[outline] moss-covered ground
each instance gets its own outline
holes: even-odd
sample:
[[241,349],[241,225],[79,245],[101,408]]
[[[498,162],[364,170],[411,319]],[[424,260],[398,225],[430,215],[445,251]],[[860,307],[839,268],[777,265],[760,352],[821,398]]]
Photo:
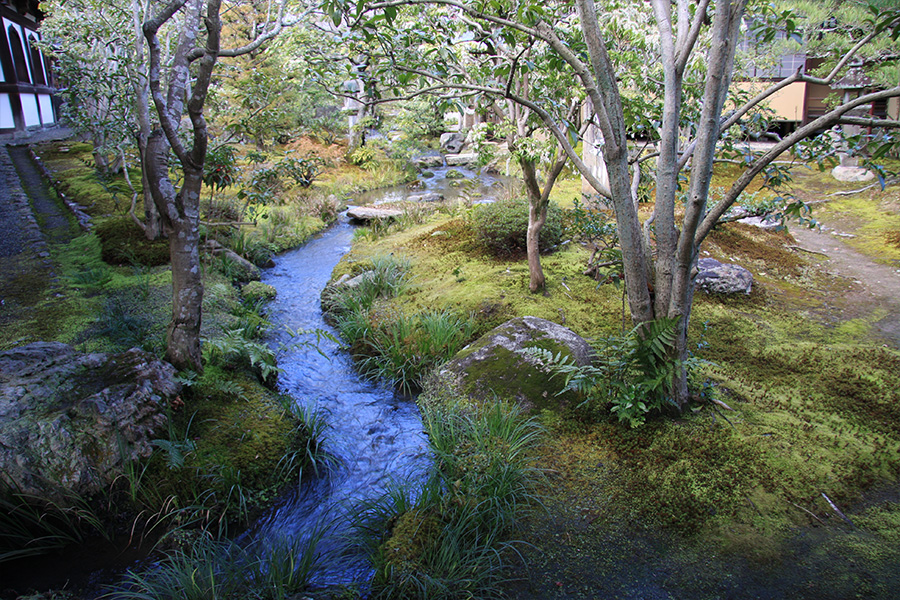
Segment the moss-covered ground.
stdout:
[[[266,386],[238,349],[230,358],[210,358],[202,375],[182,373],[187,384],[178,402],[169,407],[170,426],[159,441],[159,450],[147,461],[131,467],[98,506],[103,520],[109,520],[114,534],[125,533],[124,543],[158,538],[169,526],[204,525],[214,533],[226,530],[227,523],[246,522],[247,516],[273,499],[286,482],[297,477],[316,445],[308,440],[310,432],[289,408],[291,402]],[[44,259],[25,252],[3,270],[4,308],[0,317],[0,350],[36,341],[62,341],[86,352],[117,352],[136,346],[162,357],[165,350],[165,329],[171,317],[171,273],[166,242],[148,242],[127,215],[132,193],[121,174],[101,178],[92,167],[89,144],[62,142],[35,148],[56,182],[57,189],[86,209],[93,222],[92,232],[78,234],[70,242],[48,241],[49,256]],[[204,294],[202,338],[209,340],[229,340],[229,344],[257,343],[267,324],[253,293],[243,295],[220,261],[203,257]],[[272,253],[300,244],[334,217],[316,203],[330,188],[296,191],[290,198],[269,208],[268,216],[242,235],[262,239]],[[238,251],[241,231],[225,224],[218,233],[212,226],[205,234],[210,237],[221,233],[223,242]],[[348,186],[355,179],[349,168],[333,168]],[[238,187],[223,191],[222,200],[236,205]],[[369,182],[365,172],[355,169],[356,187],[365,188]],[[140,174],[131,171],[130,180],[140,188]],[[217,217],[206,205],[202,219]],[[238,328],[247,333],[239,339],[229,333]],[[391,171],[397,179],[407,175]],[[4,597],[12,592],[1,586]]]
[[[711,234],[702,254],[746,266],[756,277],[751,295],[738,297],[696,296],[690,335],[695,357],[702,360],[694,375],[697,402],[680,419],[652,421],[642,428],[628,429],[596,411],[555,408],[540,413],[547,430],[537,463],[546,470],[542,505],[526,520],[521,532],[523,561],[507,591],[515,598],[892,598],[897,590],[900,556],[895,526],[900,512],[897,493],[900,470],[900,352],[878,335],[872,324],[886,315],[887,307],[847,311],[846,294],[861,284],[824,269],[822,257],[803,251],[789,234],[729,223]],[[409,313],[437,307],[475,314],[480,334],[514,316],[533,315],[564,324],[589,339],[614,334],[628,326],[621,290],[581,275],[588,253],[575,240],[541,259],[548,283],[546,294],[530,294],[525,262],[492,259],[479,247],[466,210],[434,214],[428,222],[379,239],[359,238],[334,273],[355,272],[373,255],[393,253],[411,260],[413,288],[394,302]],[[842,214],[842,231],[857,235],[861,249],[874,259],[893,260],[893,238],[884,232],[896,227],[896,187],[847,200],[842,195],[813,214],[828,225],[833,215]],[[805,200],[850,188],[827,176],[799,169],[794,191]],[[716,181],[725,185],[732,174],[723,168]]]

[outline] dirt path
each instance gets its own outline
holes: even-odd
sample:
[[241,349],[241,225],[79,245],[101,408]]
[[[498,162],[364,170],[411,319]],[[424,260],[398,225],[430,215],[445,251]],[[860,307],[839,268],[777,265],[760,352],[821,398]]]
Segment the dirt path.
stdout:
[[797,227],[791,228],[791,233],[801,248],[826,255],[822,260],[823,267],[831,273],[848,279],[858,284],[839,301],[848,319],[864,317],[885,309],[888,313],[873,324],[875,328],[893,346],[900,347],[900,265],[893,267],[875,262],[870,258],[852,248],[824,224],[821,230],[813,230]]

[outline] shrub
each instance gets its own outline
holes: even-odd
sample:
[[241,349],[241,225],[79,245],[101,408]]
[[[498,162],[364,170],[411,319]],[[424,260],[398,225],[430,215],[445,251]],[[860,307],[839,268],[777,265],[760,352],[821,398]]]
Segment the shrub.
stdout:
[[129,265],[158,266],[168,264],[170,256],[168,240],[163,239],[150,241],[136,224],[126,217],[107,219],[98,223],[94,230],[101,242],[101,257],[105,263],[119,265]]
[[675,404],[670,392],[679,369],[689,366],[671,357],[677,334],[678,318],[664,318],[639,324],[625,335],[611,337],[601,340],[602,346],[597,365],[578,365],[573,358],[541,348],[527,348],[520,353],[538,359],[548,373],[564,376],[564,391],[573,390],[585,399],[580,406],[592,404],[608,404],[612,413],[616,414],[621,422],[626,422],[632,427],[643,426],[649,414],[662,411]]
[[309,157],[303,158],[287,157],[280,162],[277,166],[279,171],[293,180],[298,185],[303,188],[308,188],[314,180],[321,172],[324,161],[317,157]]
[[238,173],[238,168],[237,161],[233,146],[222,145],[207,151],[203,180],[205,185],[216,191],[220,191],[225,188],[234,184]]
[[360,146],[347,155],[347,160],[352,164],[364,169],[369,170],[376,168],[378,164],[377,159],[376,151],[370,147],[366,146]]
[[[499,200],[495,203],[481,205],[474,211],[474,222],[477,238],[489,253],[498,258],[508,258],[520,256],[526,252],[526,237],[528,221],[528,203],[521,199],[511,198]],[[541,231],[539,243],[543,251],[561,242],[563,234],[563,212],[556,204],[551,203],[548,208],[547,219]]]

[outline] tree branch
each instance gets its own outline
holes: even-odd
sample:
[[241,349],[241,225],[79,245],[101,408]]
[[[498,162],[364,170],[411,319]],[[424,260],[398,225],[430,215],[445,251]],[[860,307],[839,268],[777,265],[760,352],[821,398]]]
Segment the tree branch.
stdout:
[[[173,17],[175,13],[187,4],[187,0],[174,0],[155,18],[145,22],[143,27],[144,35],[148,42],[149,56],[149,79],[148,84],[160,121],[161,126],[172,148],[179,160],[187,161],[187,154],[177,135],[178,127],[177,119],[180,119],[180,108],[177,114],[172,115],[171,107],[162,93],[161,84],[161,53],[158,32],[161,26]],[[174,80],[171,85],[175,85]]]
[[677,46],[676,55],[676,68],[679,72],[683,73],[686,68],[688,59],[694,48],[707,13],[709,0],[701,0],[698,6],[690,29],[686,37],[682,39],[680,30]]
[[859,125],[857,126],[895,129],[900,128],[900,121],[895,120],[858,117],[841,117],[836,124]]
[[736,180],[727,194],[704,218],[695,235],[695,243],[697,247],[709,233],[718,220],[736,200],[739,195],[762,170],[777,158],[780,154],[794,146],[801,140],[811,137],[821,130],[832,127],[840,121],[845,113],[858,106],[879,100],[900,96],[900,86],[864,95],[836,108],[830,112],[802,127],[776,145],[760,157]]
[[193,128],[193,137],[194,143],[190,156],[193,166],[198,169],[202,169],[206,154],[208,142],[206,121],[203,115],[203,108],[211,80],[213,70],[217,60],[220,43],[221,27],[219,12],[221,8],[221,0],[208,0],[206,20],[207,36],[206,47],[199,66],[191,97],[188,103],[188,112]]
[[[253,41],[241,47],[221,50],[217,53],[219,57],[228,58],[232,58],[242,56],[252,52],[258,49],[266,42],[278,36],[285,28],[293,26],[303,21],[303,17],[311,13],[313,9],[308,9],[301,14],[289,20],[284,19],[288,0],[281,0],[278,9],[278,13],[276,18],[266,25],[262,33],[256,37]],[[188,54],[188,59],[192,62],[203,57],[205,50],[201,48],[196,48]],[[271,23],[272,27],[268,28]]]
[[[804,67],[799,67],[795,73],[759,93],[746,103],[734,111],[725,119],[720,127],[720,135],[739,121],[746,113],[777,92],[795,82],[802,82],[830,86],[842,70],[863,46],[879,35],[881,31],[872,31],[846,52],[829,74],[823,78],[814,77],[802,72]],[[679,162],[679,170],[683,169],[692,155],[696,147],[696,140],[686,149]]]

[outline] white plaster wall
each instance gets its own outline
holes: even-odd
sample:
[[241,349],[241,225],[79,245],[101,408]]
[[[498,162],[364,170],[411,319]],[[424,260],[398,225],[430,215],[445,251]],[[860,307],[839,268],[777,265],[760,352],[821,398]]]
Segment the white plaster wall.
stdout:
[[15,121],[11,105],[9,94],[4,93],[0,95],[0,129],[15,129]]
[[55,124],[55,119],[50,95],[42,94],[38,95],[38,99],[40,111],[40,116],[43,124],[46,125]]
[[36,97],[32,94],[22,94],[20,97],[23,110],[23,114],[26,127],[37,126],[41,125],[40,113]]

